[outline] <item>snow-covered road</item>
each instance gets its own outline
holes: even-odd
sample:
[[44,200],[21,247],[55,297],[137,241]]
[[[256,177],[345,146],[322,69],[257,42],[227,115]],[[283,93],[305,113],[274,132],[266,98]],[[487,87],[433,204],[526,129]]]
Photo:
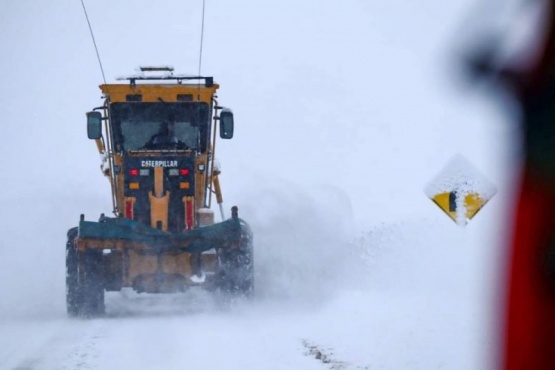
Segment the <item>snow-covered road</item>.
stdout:
[[[492,349],[491,343],[483,343],[485,329],[478,326],[476,308],[462,302],[438,302],[439,297],[413,296],[385,297],[379,294],[353,292],[342,295],[325,307],[318,309],[296,311],[271,305],[258,304],[248,307],[236,307],[223,311],[213,309],[193,311],[183,302],[177,302],[157,308],[148,302],[131,302],[135,309],[109,312],[106,318],[87,321],[60,318],[16,320],[2,323],[3,333],[0,344],[1,367],[7,369],[178,369],[189,368],[212,369],[323,369],[330,368],[353,369],[472,369],[485,368],[483,359]],[[326,364],[309,350],[309,346],[316,346],[326,357]]]
[[[479,226],[472,231],[461,229],[437,211],[438,219],[381,224],[354,239],[333,231],[318,205],[305,200],[303,214],[309,216],[306,221],[298,218],[296,223],[283,224],[291,235],[270,231],[277,222],[285,222],[276,210],[269,219],[255,221],[254,228],[259,231],[256,245],[257,265],[257,298],[252,302],[235,302],[224,304],[206,292],[195,290],[175,295],[147,295],[125,290],[120,293],[107,293],[107,317],[91,320],[67,319],[64,311],[63,252],[44,253],[37,259],[18,261],[16,254],[4,252],[0,273],[2,281],[13,283],[0,307],[0,368],[9,369],[227,369],[487,369],[495,354],[494,328],[491,290],[493,285],[483,286],[486,275]],[[31,248],[38,254],[52,240],[58,239],[63,247],[63,239],[58,236],[41,240],[28,235],[36,244]],[[14,224],[12,230],[25,242],[26,231]],[[49,228],[46,224],[37,231],[49,236]],[[438,233],[436,223],[443,221],[445,230]],[[16,265],[21,274],[13,274]],[[42,210],[47,218],[48,206]]]

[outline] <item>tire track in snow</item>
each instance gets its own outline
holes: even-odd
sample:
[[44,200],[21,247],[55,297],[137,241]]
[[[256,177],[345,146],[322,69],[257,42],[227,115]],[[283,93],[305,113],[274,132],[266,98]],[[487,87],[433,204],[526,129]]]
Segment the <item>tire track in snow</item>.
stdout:
[[315,343],[304,340],[302,342],[303,347],[306,349],[305,355],[312,357],[328,367],[331,370],[347,370],[352,369],[361,370],[365,370],[369,369],[369,366],[360,366],[354,365],[344,361],[339,360],[334,356],[333,349],[329,348],[323,348]]
[[62,370],[94,370],[98,368],[93,364],[98,357],[96,349],[98,341],[102,341],[105,323],[102,321],[72,321],[70,324],[64,327],[52,337],[46,338],[44,343],[35,351],[31,353],[24,359],[10,369],[17,370],[47,370],[51,369]]

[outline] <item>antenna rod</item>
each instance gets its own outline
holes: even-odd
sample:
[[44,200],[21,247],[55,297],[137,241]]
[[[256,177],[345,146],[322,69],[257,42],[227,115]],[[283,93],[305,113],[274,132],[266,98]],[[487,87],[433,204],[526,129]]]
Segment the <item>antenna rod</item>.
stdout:
[[199,61],[199,65],[198,74],[200,77],[201,73],[202,53],[203,51],[203,39],[204,29],[205,9],[205,0],[203,0],[202,7],[202,18],[201,31],[200,44]]
[[92,39],[95,49],[100,68],[102,75],[104,83],[105,84],[106,84],[106,80],[104,72],[99,53],[95,39],[92,28],[86,9],[84,2],[84,0],[81,0],[82,5],[86,18],[89,28]]

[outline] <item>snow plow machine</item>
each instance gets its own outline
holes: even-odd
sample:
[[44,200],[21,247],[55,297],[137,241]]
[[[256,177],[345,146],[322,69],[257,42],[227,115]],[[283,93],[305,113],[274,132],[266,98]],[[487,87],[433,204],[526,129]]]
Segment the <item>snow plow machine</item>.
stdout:
[[[232,207],[230,219],[224,216],[219,178],[220,170],[215,158],[216,138],[229,139],[233,137],[234,126],[232,110],[218,106],[216,92],[219,87],[211,77],[195,77],[174,74],[172,67],[143,67],[137,75],[118,79],[121,83],[100,85],[105,104],[87,113],[87,137],[95,141],[103,161],[101,168],[111,185],[114,217],[101,216],[97,221],[88,221],[82,214],[78,226],[68,230],[66,250],[66,299],[68,315],[84,317],[99,316],[105,313],[104,295],[106,291],[118,291],[128,287],[139,293],[164,293],[181,292],[194,285],[230,297],[252,297],[254,287],[252,233],[247,223],[238,217],[238,207]],[[213,196],[217,200],[222,221],[215,222],[211,205]]]

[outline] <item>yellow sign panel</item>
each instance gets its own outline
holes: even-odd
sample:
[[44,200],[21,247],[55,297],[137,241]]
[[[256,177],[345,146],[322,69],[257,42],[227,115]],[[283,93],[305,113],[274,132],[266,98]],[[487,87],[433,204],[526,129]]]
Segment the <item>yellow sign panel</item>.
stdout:
[[426,195],[457,224],[463,226],[477,214],[484,206],[496,193],[496,188],[464,158],[459,155],[453,158],[425,189]]
[[474,192],[465,194],[460,194],[455,191],[439,193],[431,199],[452,219],[459,224],[465,224],[467,219],[468,220],[472,219],[477,213],[487,202],[479,194]]

